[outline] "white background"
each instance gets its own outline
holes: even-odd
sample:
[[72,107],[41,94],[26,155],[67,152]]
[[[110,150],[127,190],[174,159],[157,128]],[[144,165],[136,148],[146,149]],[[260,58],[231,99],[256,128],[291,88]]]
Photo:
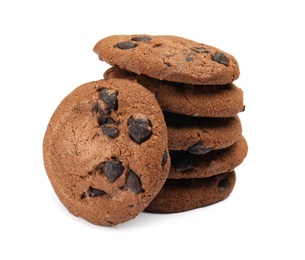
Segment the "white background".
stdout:
[[[304,150],[305,72],[304,9],[301,1],[292,0],[288,1],[192,1],[118,1],[56,1],[4,1],[0,1],[0,120],[1,124],[0,203],[0,259],[214,259],[305,259],[304,243],[305,239],[304,209],[305,187]],[[234,55],[240,64],[241,76],[235,83],[244,91],[246,111],[240,115],[244,133],[249,145],[248,157],[237,170],[237,181],[234,191],[227,200],[211,206],[183,213],[165,215],[142,213],[134,220],[115,227],[98,227],[71,215],[60,203],[52,189],[44,169],[42,157],[42,141],[49,118],[61,100],[76,87],[86,82],[102,78],[103,73],[109,66],[98,59],[92,48],[99,39],[114,34],[131,34],[135,33],[178,35],[217,47]]]

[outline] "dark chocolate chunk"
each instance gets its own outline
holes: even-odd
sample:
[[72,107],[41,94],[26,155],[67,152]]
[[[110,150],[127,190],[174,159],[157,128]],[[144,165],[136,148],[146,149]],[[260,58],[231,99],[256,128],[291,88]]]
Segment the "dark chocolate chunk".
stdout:
[[101,196],[106,194],[106,192],[102,190],[93,188],[91,187],[89,187],[88,191],[84,193],[83,192],[82,198],[84,198],[88,196],[90,197],[94,197]]
[[114,181],[123,174],[124,170],[124,167],[122,166],[122,162],[119,162],[121,161],[115,159],[111,159],[111,160],[105,163],[102,167],[102,173],[105,174],[108,180],[108,181],[112,182]]
[[246,108],[246,106],[244,105],[242,110],[240,111],[243,112],[244,112]]
[[164,167],[167,161],[168,157],[167,151],[165,150],[162,157],[162,162],[161,163],[162,167]]
[[193,60],[193,55],[189,53],[185,53],[184,56],[185,56],[185,60],[188,62],[194,61]]
[[106,117],[104,115],[100,115],[98,118],[98,122],[100,126],[105,124],[106,120]]
[[228,66],[228,61],[226,57],[223,53],[219,52],[215,52],[217,53],[212,57],[212,60],[217,62],[226,66]]
[[150,37],[146,36],[135,36],[134,38],[133,36],[131,40],[134,41],[139,42],[137,41],[148,42],[152,39]]
[[115,122],[113,118],[109,117],[107,117],[105,123],[106,124],[114,124]]
[[223,192],[230,188],[230,184],[228,180],[227,179],[223,179],[221,180],[220,180],[218,184],[219,192]]
[[172,151],[170,152],[171,164],[172,166],[180,171],[186,171],[194,168],[194,155],[191,154],[185,151]]
[[118,109],[118,102],[117,98],[118,92],[117,90],[113,90],[105,88],[101,90],[99,96],[102,101],[107,105],[107,109],[111,109],[116,110]]
[[113,118],[105,116],[106,115],[101,114],[98,118],[98,122],[100,126],[104,125],[105,124],[112,124],[116,122],[114,121]]
[[131,170],[128,173],[125,188],[126,190],[130,190],[137,194],[138,194],[145,191],[142,188],[142,184],[140,179],[138,175]]
[[117,128],[115,127],[107,126],[103,126],[102,128],[102,132],[103,134],[112,138],[114,138],[118,136],[119,132]]
[[212,149],[213,148],[208,148],[204,147],[203,143],[201,142],[203,141],[200,141],[195,144],[191,146],[187,149],[187,152],[194,154],[201,155],[205,154],[211,151]]
[[132,116],[128,121],[128,127],[131,139],[137,143],[138,144],[140,144],[144,142],[150,138],[152,134],[151,124],[149,120],[147,119],[134,119]]
[[124,50],[131,49],[136,47],[136,44],[134,42],[128,41],[122,41],[124,42],[120,42],[114,45],[114,48],[118,48]]

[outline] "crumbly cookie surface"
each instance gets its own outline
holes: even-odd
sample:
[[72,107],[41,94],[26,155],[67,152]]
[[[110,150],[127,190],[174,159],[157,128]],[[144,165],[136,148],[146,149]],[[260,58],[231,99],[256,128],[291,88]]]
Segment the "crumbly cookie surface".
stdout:
[[104,61],[113,66],[116,65],[121,68],[139,74],[143,74],[156,79],[189,84],[218,85],[231,83],[239,77],[239,67],[235,58],[231,55],[217,48],[190,40],[182,37],[161,35],[157,36],[149,35],[114,35],[102,39],[95,45],[93,49],[98,55],[99,59]]
[[125,222],[137,216],[149,203],[162,187],[168,175],[170,162],[167,145],[167,135],[165,121],[161,110],[153,94],[143,87],[135,82],[121,79],[110,79],[87,83],[75,89],[60,103],[49,122],[44,139],[43,146],[44,162],[47,174],[56,193],[60,200],[71,213],[98,225],[113,225]]

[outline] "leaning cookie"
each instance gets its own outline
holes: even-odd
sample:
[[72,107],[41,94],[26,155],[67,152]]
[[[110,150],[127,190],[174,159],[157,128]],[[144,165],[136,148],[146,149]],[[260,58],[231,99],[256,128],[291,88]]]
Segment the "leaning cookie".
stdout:
[[183,150],[195,154],[204,154],[213,150],[217,150],[229,147],[239,140],[241,138],[242,130],[241,122],[238,116],[226,118],[208,118],[194,117],[164,112],[165,119],[168,131],[168,144],[169,150]]
[[153,94],[136,82],[120,79],[103,80],[87,83],[77,88],[68,95],[59,105],[51,118],[46,131],[43,144],[43,151],[45,168],[51,183],[59,199],[72,214],[79,216],[94,224],[107,226],[122,223],[134,218],[143,211],[159,191],[167,179],[170,165],[170,161],[167,146],[167,135],[166,126],[162,112]]
[[209,205],[226,199],[232,193],[236,180],[236,176],[234,171],[220,174],[208,178],[194,179],[168,179],[162,189],[145,210],[146,212],[163,213],[174,213],[181,212]]
[[220,173],[233,171],[237,167],[242,163],[246,156],[248,151],[248,147],[245,139],[242,135],[240,139],[231,146],[227,148],[219,150],[214,150],[202,155],[191,154],[191,153],[184,151],[170,151],[171,163],[169,178],[173,179],[188,178],[204,178],[219,174]]
[[218,86],[200,85],[190,85],[182,83],[177,83],[157,80],[143,75],[137,75],[121,69],[117,67],[112,67],[104,73],[104,79],[115,78],[127,78],[131,80],[135,80],[154,93],[163,111],[199,117],[228,117],[235,116],[244,109],[243,96],[243,91],[233,84],[222,85]]
[[214,85],[218,85],[231,83],[239,77],[239,67],[235,58],[231,55],[217,48],[177,36],[169,36],[161,35],[157,36],[147,35],[113,35],[100,40],[94,47],[93,51],[98,54],[99,59],[104,61],[113,66],[117,66],[123,69],[139,74],[144,74],[155,79],[191,84]]

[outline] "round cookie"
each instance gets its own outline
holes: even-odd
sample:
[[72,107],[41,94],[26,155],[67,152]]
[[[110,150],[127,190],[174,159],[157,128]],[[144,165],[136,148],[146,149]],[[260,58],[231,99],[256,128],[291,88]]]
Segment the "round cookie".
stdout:
[[204,154],[211,151],[226,148],[232,145],[240,139],[242,132],[242,126],[238,116],[226,118],[210,118],[194,117],[169,113],[164,113],[166,123],[168,132],[168,146],[169,150],[184,150],[194,154]]
[[230,172],[219,174],[208,178],[194,179],[168,179],[161,190],[145,210],[146,212],[163,213],[174,213],[181,212],[205,206],[221,201],[228,197],[231,193],[235,185],[236,179],[235,171]]
[[238,64],[235,58],[231,55],[217,48],[177,36],[169,36],[161,35],[157,36],[147,35],[113,35],[100,40],[93,48],[94,52],[98,54],[99,59],[104,61],[113,66],[117,65],[119,67],[138,74],[143,74],[156,79],[190,84],[215,85],[219,85],[231,83],[238,78],[240,73]]
[[248,148],[245,138],[241,136],[240,140],[235,143],[231,146],[227,148],[219,150],[214,150],[207,153],[203,155],[197,155],[184,151],[170,151],[171,163],[170,173],[168,178],[172,179],[191,178],[204,178],[219,174],[219,173],[228,172],[232,171],[243,162],[247,154]]
[[243,91],[239,88],[232,84],[216,86],[191,85],[157,80],[143,75],[137,75],[121,69],[117,67],[113,67],[104,72],[104,78],[108,79],[111,78],[127,78],[131,80],[135,80],[154,93],[163,111],[193,116],[204,117],[228,117],[235,116],[244,109],[243,98]]
[[79,216],[94,224],[108,226],[125,222],[137,216],[146,207],[159,191],[167,179],[170,166],[170,159],[167,146],[167,133],[166,126],[162,112],[153,94],[142,86],[129,80],[117,79],[95,81],[84,84],[72,91],[59,105],[52,116],[46,130],[43,145],[44,165],[53,188],[60,200],[69,211],[76,216]]

